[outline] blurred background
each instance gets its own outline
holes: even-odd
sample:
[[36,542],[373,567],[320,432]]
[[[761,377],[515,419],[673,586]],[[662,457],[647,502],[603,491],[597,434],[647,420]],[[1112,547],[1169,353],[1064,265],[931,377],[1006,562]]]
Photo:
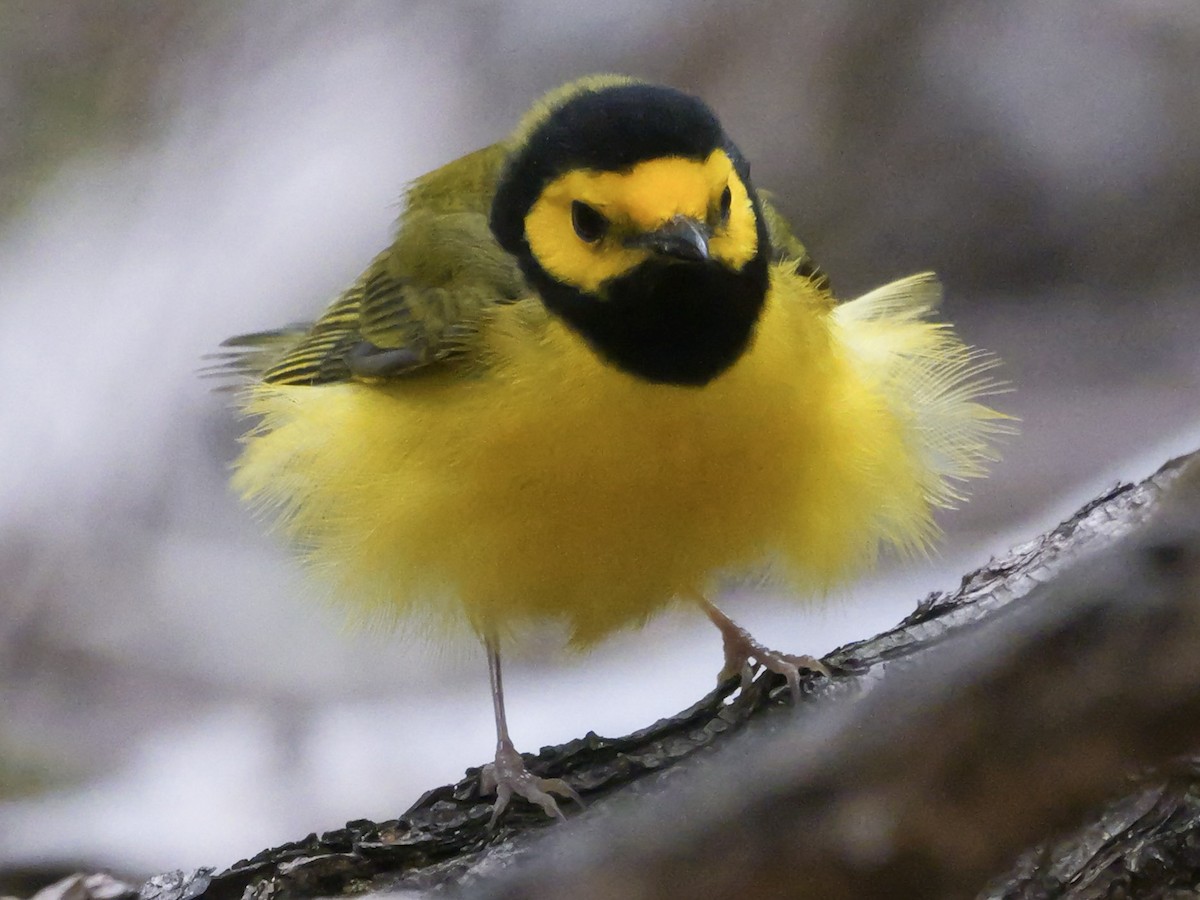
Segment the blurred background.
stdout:
[[[970,342],[998,351],[1016,391],[998,404],[1024,422],[970,505],[942,519],[949,537],[939,558],[894,566],[817,609],[775,598],[731,598],[731,609],[768,643],[816,655],[894,624],[927,592],[1055,523],[1116,478],[1135,479],[1200,443],[1200,5],[1193,0],[930,0],[641,4],[632,0],[171,4],[117,0],[0,1],[0,894],[21,891],[77,867],[106,867],[134,878],[171,867],[216,866],[355,817],[388,818],[491,754],[492,726],[484,663],[474,648],[432,648],[349,630],[319,602],[290,558],[237,504],[225,484],[241,424],[195,372],[222,337],[314,316],[387,241],[405,181],[502,136],[542,91],[589,71],[622,71],[679,86],[707,98],[845,298],[916,270],[937,269],[948,288],[945,312]],[[695,617],[672,615],[583,659],[521,660],[510,673],[510,720],[519,748],[532,750],[592,731],[621,734],[682,708],[708,690],[721,660],[717,633]]]

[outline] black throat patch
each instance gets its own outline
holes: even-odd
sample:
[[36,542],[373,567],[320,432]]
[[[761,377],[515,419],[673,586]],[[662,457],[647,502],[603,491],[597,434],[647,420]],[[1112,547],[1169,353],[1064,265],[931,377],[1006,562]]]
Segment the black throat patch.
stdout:
[[604,299],[592,297],[549,279],[539,285],[544,304],[575,330],[604,360],[635,376],[651,382],[703,387],[733,365],[749,345],[765,299],[768,276],[766,260],[759,256],[737,273],[717,263],[674,263],[652,260],[607,285]]

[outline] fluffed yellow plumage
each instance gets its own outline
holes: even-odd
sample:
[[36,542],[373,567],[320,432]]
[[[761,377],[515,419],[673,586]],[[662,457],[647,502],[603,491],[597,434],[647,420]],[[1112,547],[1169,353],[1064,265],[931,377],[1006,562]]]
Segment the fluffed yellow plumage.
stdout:
[[752,658],[795,679],[796,662],[752,644],[705,598],[729,579],[770,577],[802,595],[816,594],[871,562],[881,544],[915,551],[935,538],[934,509],[961,498],[961,481],[982,475],[1004,417],[978,402],[990,389],[991,356],[966,348],[948,326],[930,321],[941,291],[932,274],[912,276],[840,305],[782,218],[752,186],[740,154],[702,103],[676,91],[605,77],[569,85],[540,102],[509,139],[415,182],[396,243],[310,328],[236,338],[234,367],[260,376],[245,394],[245,411],[261,421],[247,437],[234,485],[247,500],[271,512],[311,565],[362,610],[474,631],[488,646],[500,745],[486,776],[498,790],[497,815],[514,791],[558,813],[546,790],[571,794],[570,787],[529,776],[507,738],[499,679],[499,646],[527,623],[563,622],[577,645],[588,645],[677,601],[698,602],[722,630],[731,667]]
[[940,294],[932,275],[915,276],[835,308],[808,280],[777,269],[753,346],[726,374],[702,389],[646,383],[605,364],[534,299],[496,308],[479,351],[487,375],[471,379],[448,373],[382,385],[260,385],[253,390],[246,411],[263,418],[239,463],[234,485],[249,501],[282,511],[281,524],[320,573],[337,581],[341,596],[387,614],[414,613],[443,625],[470,624],[478,633],[503,633],[527,621],[563,620],[582,644],[643,620],[674,599],[711,591],[717,579],[771,569],[772,575],[803,594],[819,591],[869,562],[882,541],[910,550],[926,546],[934,535],[932,509],[957,497],[957,481],[982,474],[996,414],[974,401],[985,361],[970,353],[945,326],[926,321]]

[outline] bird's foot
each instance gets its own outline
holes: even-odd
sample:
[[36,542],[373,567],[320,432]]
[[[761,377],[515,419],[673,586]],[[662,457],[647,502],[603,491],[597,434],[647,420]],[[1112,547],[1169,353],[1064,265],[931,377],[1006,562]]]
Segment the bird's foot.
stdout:
[[830,670],[816,658],[808,655],[791,655],[770,649],[758,642],[743,628],[730,619],[714,606],[707,604],[706,611],[710,618],[722,633],[725,659],[725,664],[719,677],[722,681],[740,673],[742,689],[747,690],[752,683],[756,668],[760,666],[785,678],[793,701],[800,700],[799,670],[805,669],[831,678]]
[[578,793],[565,781],[559,778],[539,778],[528,771],[521,756],[510,741],[502,741],[497,746],[495,761],[484,766],[481,773],[481,789],[484,794],[495,794],[497,798],[488,825],[489,829],[493,828],[514,794],[541,807],[547,815],[566,820],[552,794],[572,799],[583,807],[583,802]]

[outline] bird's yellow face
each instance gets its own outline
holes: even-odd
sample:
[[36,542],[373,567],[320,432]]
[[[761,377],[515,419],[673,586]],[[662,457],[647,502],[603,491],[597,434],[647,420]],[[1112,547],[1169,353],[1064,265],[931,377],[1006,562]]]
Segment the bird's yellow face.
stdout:
[[675,156],[644,160],[626,171],[569,170],[547,184],[525,217],[525,233],[531,252],[544,270],[561,283],[573,285],[588,294],[601,295],[603,284],[628,274],[657,254],[677,255],[687,260],[711,260],[739,272],[758,252],[758,225],[749,192],[724,149],[715,149],[704,161]]

